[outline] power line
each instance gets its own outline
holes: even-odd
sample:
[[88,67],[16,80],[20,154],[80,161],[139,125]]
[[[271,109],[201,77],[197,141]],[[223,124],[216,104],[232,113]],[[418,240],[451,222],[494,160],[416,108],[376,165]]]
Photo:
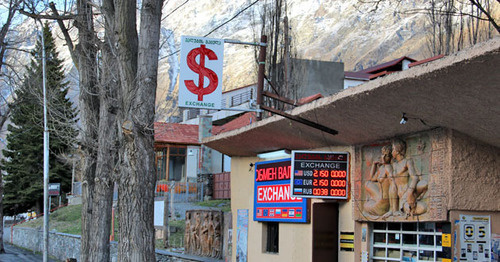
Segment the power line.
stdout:
[[205,37],[209,35],[220,28],[234,19],[249,8],[258,2],[260,1],[258,0],[255,1],[245,8],[241,10],[235,15],[227,21],[218,26],[205,35],[203,36]]
[[177,7],[163,18],[162,19],[161,21],[163,21],[168,17],[175,12],[180,8],[186,4],[186,3],[190,1],[191,0],[186,0],[186,1]]
[[[237,17],[242,13],[260,1],[261,0],[256,0],[249,5],[238,12],[231,18],[213,29],[203,36],[205,37],[209,36],[211,34],[233,20]],[[180,50],[176,50],[176,51],[169,54],[160,58],[159,60],[161,60],[167,58],[180,52]],[[188,0],[185,2],[190,1]]]

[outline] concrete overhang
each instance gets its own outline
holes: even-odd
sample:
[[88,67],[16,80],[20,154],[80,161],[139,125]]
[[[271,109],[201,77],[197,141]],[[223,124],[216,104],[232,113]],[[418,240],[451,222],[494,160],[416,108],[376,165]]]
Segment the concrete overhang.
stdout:
[[[245,127],[204,139],[205,145],[229,156],[254,156],[259,153],[282,149],[303,150],[329,146],[363,144],[439,127],[454,129],[493,146],[500,147],[500,36],[471,48],[430,63],[414,67],[408,70],[392,74],[340,92],[294,109],[290,113],[339,131],[338,135],[332,135],[279,116],[273,116]],[[399,124],[404,111],[410,120],[404,125]]]

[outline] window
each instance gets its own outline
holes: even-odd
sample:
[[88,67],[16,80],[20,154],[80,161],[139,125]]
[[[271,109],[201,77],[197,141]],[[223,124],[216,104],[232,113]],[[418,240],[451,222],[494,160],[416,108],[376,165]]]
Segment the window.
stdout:
[[178,146],[168,146],[165,148],[161,148],[155,149],[156,157],[157,180],[162,180],[179,181],[185,176],[186,170],[185,164],[186,158],[186,147]]
[[274,253],[278,253],[279,251],[279,223],[275,222],[266,222],[268,223],[264,223],[265,231],[266,231],[266,235],[265,252]]
[[373,223],[371,243],[371,261],[375,262],[388,261],[440,261],[449,256],[443,250],[441,243],[442,233],[451,230],[450,225],[441,223]]

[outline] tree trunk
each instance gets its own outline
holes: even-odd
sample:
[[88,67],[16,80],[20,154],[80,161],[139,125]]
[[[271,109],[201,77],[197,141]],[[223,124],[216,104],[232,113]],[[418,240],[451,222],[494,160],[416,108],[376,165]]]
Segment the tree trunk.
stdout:
[[122,145],[120,150],[121,164],[121,173],[119,179],[119,226],[120,230],[118,256],[120,261],[155,261],[153,214],[154,210],[154,185],[155,175],[153,138],[154,110],[157,79],[160,27],[162,0],[146,0],[142,2],[140,28],[140,37],[137,36],[136,25],[136,1],[116,1],[116,34],[121,86],[121,104],[122,108],[121,123],[122,132],[120,133]]
[[0,254],[5,253],[5,251],[3,241],[3,233],[4,229],[3,220],[3,192],[4,188],[3,183],[3,179],[1,173],[1,169],[0,171],[0,218],[2,222],[2,224],[0,227]]
[[102,69],[100,90],[100,114],[97,164],[95,182],[95,190],[93,194],[93,206],[92,219],[93,227],[90,228],[90,234],[93,241],[90,247],[89,257],[89,261],[110,261],[110,251],[109,246],[112,215],[114,180],[113,176],[118,158],[117,137],[117,95],[119,87],[119,83],[114,77],[117,73],[115,69],[116,60],[111,51],[109,46],[106,44],[102,50]]
[[[6,36],[10,29],[14,16],[17,11],[19,4],[23,1],[18,0],[14,1],[10,1],[9,4],[7,16],[5,22],[0,30],[0,69],[2,69],[4,64],[5,59],[4,58],[7,47],[9,41],[5,41]],[[2,221],[2,225],[0,227],[0,254],[5,253],[3,241],[4,241],[3,236],[3,176],[0,171],[0,221]],[[0,130],[3,130],[3,127],[10,115],[11,107],[11,103],[7,102],[4,107],[6,107],[4,112],[0,116]]]
[[169,241],[170,236],[169,217],[171,214],[173,219],[174,215],[174,211],[173,208],[175,189],[175,183],[174,181],[170,181],[168,185],[168,189],[169,195],[165,194],[164,199],[164,207],[163,228],[163,236],[164,248],[169,248],[171,245]]
[[76,48],[78,61],[77,62],[79,74],[80,92],[80,118],[83,131],[81,144],[84,157],[84,163],[82,175],[82,215],[81,254],[80,261],[91,261],[89,258],[91,248],[91,228],[94,226],[92,221],[94,182],[97,163],[97,147],[99,115],[99,105],[97,79],[96,49],[93,43],[93,18],[92,7],[84,0],[77,0],[77,13],[76,22],[79,32],[79,43]]

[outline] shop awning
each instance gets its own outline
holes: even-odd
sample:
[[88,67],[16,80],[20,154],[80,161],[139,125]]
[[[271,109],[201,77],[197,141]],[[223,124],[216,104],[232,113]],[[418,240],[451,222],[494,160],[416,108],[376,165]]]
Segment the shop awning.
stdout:
[[[259,153],[282,149],[303,150],[336,145],[354,145],[367,143],[439,127],[443,127],[453,129],[489,144],[500,148],[500,37],[463,51],[426,64],[416,66],[405,71],[395,73],[340,92],[294,109],[290,113],[339,131],[338,135],[332,135],[279,116],[273,116],[245,127],[204,139],[203,144],[229,156],[254,156]],[[400,124],[403,111],[409,119],[405,125]]]

